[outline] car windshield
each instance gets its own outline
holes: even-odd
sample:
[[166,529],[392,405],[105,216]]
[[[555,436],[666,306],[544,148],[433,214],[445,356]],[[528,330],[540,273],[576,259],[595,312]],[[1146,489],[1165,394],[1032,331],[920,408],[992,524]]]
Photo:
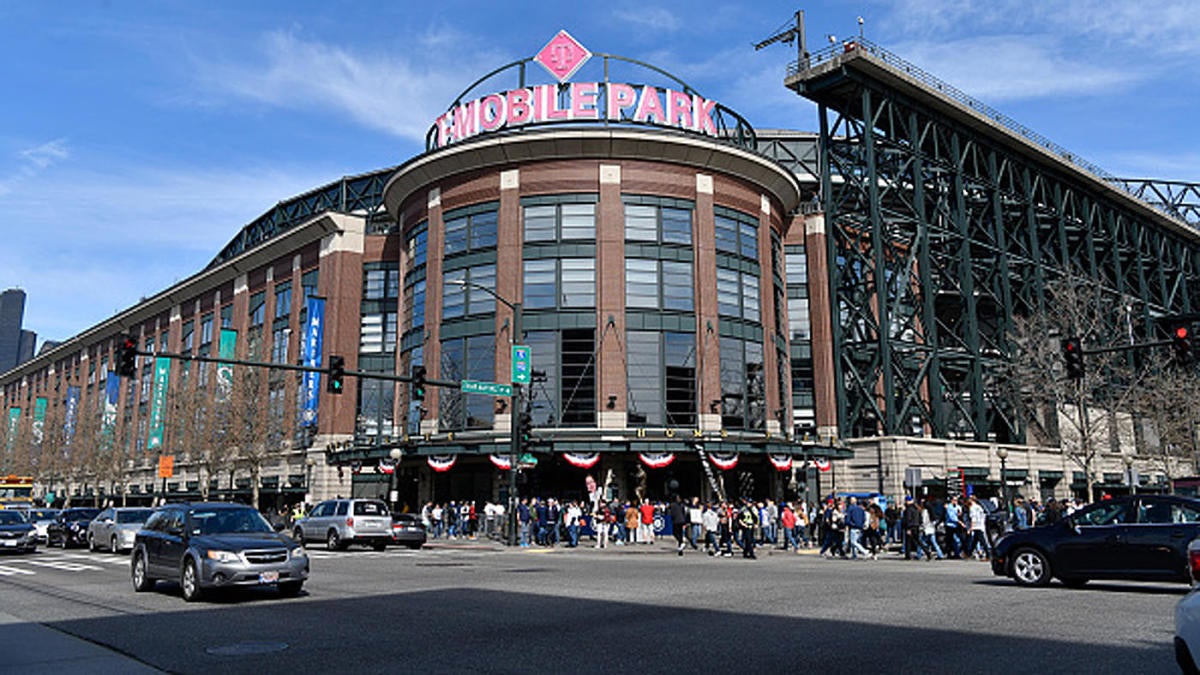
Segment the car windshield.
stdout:
[[196,511],[191,514],[193,535],[202,535],[244,533],[270,533],[274,531],[270,525],[256,510],[248,509],[216,509],[208,511]]
[[0,525],[16,525],[25,523],[26,521],[22,513],[15,511],[0,511]]
[[353,511],[354,515],[363,516],[387,516],[388,512],[387,507],[383,504],[379,502],[369,501],[363,502],[355,502]]
[[144,523],[153,512],[151,509],[138,509],[129,511],[118,511],[116,521],[120,524],[133,524]]
[[65,520],[70,521],[75,521],[92,520],[99,512],[99,510],[91,509],[89,510],[74,511],[66,514]]
[[47,520],[52,519],[56,516],[58,512],[53,510],[35,510],[30,513],[30,520]]

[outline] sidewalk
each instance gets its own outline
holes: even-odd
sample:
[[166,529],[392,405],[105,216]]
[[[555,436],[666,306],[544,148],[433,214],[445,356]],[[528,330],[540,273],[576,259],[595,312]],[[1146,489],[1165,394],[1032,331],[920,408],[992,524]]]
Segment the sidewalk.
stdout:
[[5,657],[0,672],[22,673],[22,675],[58,675],[108,673],[137,675],[161,672],[132,658],[41,624],[28,622],[0,611],[0,653]]

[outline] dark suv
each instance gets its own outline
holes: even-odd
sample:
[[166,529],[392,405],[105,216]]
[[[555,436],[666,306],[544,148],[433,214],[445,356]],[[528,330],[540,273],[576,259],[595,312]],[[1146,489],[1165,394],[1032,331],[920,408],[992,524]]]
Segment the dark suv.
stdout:
[[198,504],[171,504],[158,509],[135,536],[132,554],[131,572],[134,589],[139,592],[151,589],[159,579],[178,580],[185,601],[198,600],[207,589],[243,587],[275,586],[282,596],[293,596],[299,593],[309,573],[309,559],[303,547],[289,537],[275,531],[256,509],[244,505],[225,503],[202,503]]

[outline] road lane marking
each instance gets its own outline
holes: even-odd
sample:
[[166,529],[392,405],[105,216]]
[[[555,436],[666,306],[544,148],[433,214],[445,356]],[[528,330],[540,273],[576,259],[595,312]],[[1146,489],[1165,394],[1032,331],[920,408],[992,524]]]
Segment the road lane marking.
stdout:
[[26,561],[32,565],[74,572],[89,570],[100,570],[101,568],[95,566],[64,561],[32,561]]
[[17,574],[26,575],[35,575],[34,571],[4,566],[0,566],[0,576],[8,576]]

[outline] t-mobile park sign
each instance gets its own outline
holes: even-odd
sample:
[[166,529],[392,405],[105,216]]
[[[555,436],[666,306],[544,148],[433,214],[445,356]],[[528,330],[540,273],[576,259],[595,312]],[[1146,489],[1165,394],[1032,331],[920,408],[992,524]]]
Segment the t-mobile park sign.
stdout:
[[437,119],[437,145],[441,147],[482,133],[534,124],[577,121],[620,121],[660,125],[713,136],[719,135],[713,115],[718,103],[698,95],[646,85],[615,83],[584,82],[570,84],[560,96],[558,85],[541,85],[488,95],[459,105]]

